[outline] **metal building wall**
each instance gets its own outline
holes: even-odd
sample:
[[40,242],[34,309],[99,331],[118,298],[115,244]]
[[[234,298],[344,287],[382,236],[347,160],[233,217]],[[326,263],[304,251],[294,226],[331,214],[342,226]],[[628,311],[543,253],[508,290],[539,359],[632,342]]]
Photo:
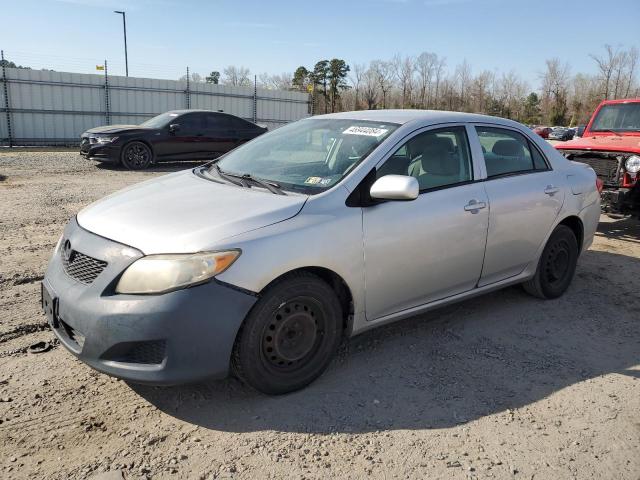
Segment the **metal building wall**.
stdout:
[[34,145],[75,144],[83,131],[93,127],[109,124],[137,124],[157,114],[174,109],[195,108],[224,111],[272,128],[309,116],[309,97],[303,93],[178,81],[128,77],[69,73],[6,68],[6,86],[8,90],[11,133],[10,139],[5,105],[4,88],[0,88],[0,145]]

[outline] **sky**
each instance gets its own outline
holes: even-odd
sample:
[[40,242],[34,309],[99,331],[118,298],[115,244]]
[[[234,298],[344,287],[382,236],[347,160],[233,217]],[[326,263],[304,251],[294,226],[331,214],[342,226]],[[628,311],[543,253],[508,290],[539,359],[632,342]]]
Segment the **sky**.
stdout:
[[596,73],[596,66],[589,53],[602,53],[604,44],[640,48],[640,37],[637,24],[640,19],[640,0],[615,0],[608,2],[588,0],[323,0],[319,2],[279,0],[0,0],[0,46],[8,60],[32,67],[96,74],[95,66],[108,59],[110,74],[124,74],[123,19],[112,10],[125,10],[127,17],[127,35],[130,76],[177,79],[187,69],[205,75],[213,70],[222,71],[229,64],[248,67],[253,74],[293,72],[300,64],[311,68],[319,59],[342,58],[349,64],[368,62],[373,59],[390,59],[395,53],[414,56],[426,50],[446,57],[449,70],[466,60],[475,74],[483,70],[508,72],[512,70],[528,81],[533,89],[537,88],[545,59],[556,57],[569,62],[572,72]]

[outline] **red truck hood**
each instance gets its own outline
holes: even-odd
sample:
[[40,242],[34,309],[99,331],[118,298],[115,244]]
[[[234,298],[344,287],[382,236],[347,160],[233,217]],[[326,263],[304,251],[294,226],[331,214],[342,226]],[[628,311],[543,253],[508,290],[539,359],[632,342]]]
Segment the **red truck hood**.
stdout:
[[635,153],[640,153],[640,136],[625,135],[621,136],[615,135],[607,135],[605,136],[590,136],[579,138],[559,144],[554,145],[557,150],[586,150],[609,151],[617,151]]

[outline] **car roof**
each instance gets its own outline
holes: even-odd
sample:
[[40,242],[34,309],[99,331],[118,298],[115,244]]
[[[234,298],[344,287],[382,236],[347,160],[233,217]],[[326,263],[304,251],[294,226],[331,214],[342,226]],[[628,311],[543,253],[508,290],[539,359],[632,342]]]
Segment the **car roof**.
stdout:
[[310,117],[313,119],[340,119],[374,121],[401,124],[416,121],[426,124],[469,122],[486,123],[494,123],[506,125],[520,125],[519,123],[509,120],[497,117],[479,114],[447,111],[431,110],[387,109],[389,110],[368,110],[344,112],[321,115]]
[[230,115],[232,115],[225,112],[219,112],[210,110],[200,109],[182,109],[178,110],[171,110],[166,113],[182,114],[198,112],[215,113]]

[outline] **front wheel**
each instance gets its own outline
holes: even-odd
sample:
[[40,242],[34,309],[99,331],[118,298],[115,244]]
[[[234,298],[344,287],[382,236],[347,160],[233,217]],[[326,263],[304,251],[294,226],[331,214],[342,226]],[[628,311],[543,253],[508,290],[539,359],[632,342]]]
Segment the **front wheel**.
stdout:
[[570,228],[564,225],[559,225],[552,233],[543,251],[534,277],[523,284],[526,291],[537,298],[552,299],[561,296],[568,288],[574,275],[579,251],[576,236]]
[[121,160],[123,166],[130,170],[140,170],[148,168],[151,164],[153,160],[153,155],[151,149],[145,143],[138,141],[134,141],[125,145],[122,151]]
[[329,364],[340,342],[342,329],[342,310],[341,305],[333,289],[317,276],[309,273],[297,273],[284,278],[267,289],[255,305],[242,326],[235,342],[232,357],[232,370],[237,377],[254,388],[266,394],[283,394],[303,388],[320,376]]

